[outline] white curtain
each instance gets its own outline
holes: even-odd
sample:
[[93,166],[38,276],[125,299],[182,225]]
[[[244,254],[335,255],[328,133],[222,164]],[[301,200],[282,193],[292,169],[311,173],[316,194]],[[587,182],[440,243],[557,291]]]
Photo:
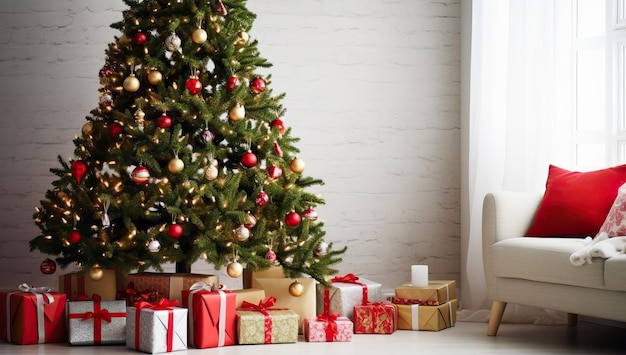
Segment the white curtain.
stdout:
[[[468,60],[462,97],[463,164],[462,213],[462,272],[461,281],[463,317],[486,320],[490,305],[487,300],[482,262],[481,237],[482,202],[486,193],[498,190],[527,191],[540,191],[544,189],[549,164],[569,166],[569,144],[560,133],[566,123],[569,96],[569,56],[567,49],[569,30],[568,0],[474,0],[463,9],[463,17],[471,16],[471,24],[463,23],[464,39],[470,43],[464,47],[463,59]],[[516,318],[529,319],[527,313]]]

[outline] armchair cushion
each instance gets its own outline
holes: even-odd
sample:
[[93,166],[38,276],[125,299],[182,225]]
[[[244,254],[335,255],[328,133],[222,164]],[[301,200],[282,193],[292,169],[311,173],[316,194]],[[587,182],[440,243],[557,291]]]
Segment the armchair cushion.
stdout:
[[626,165],[622,165],[588,172],[576,172],[550,165],[546,186],[546,191],[538,208],[533,223],[525,235],[531,237],[578,237],[595,236],[602,226],[616,198],[619,187],[626,182]]

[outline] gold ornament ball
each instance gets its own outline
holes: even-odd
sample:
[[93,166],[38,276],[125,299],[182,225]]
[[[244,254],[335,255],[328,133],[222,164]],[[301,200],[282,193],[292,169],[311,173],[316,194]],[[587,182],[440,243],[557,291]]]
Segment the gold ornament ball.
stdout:
[[303,294],[304,290],[304,286],[298,281],[296,279],[289,287],[289,294],[295,297],[299,297]]
[[240,277],[243,271],[243,267],[240,263],[235,261],[235,262],[230,263],[227,267],[227,273],[230,277],[235,278]]
[[94,266],[89,270],[88,274],[91,280],[96,281],[97,281],[101,280],[104,276],[104,270],[98,266]]
[[181,159],[177,158],[171,159],[168,165],[168,170],[173,173],[180,173],[184,168],[184,163]]
[[140,81],[136,77],[134,74],[132,74],[126,78],[123,83],[123,86],[126,91],[131,92],[135,92],[139,90],[140,85]]
[[205,43],[207,39],[207,32],[203,29],[199,28],[195,30],[192,33],[191,37],[193,42],[200,45],[201,44]]
[[244,31],[241,31],[237,33],[237,38],[235,42],[236,45],[242,46],[247,44],[249,40],[249,35],[248,33]]
[[162,80],[162,75],[160,71],[154,69],[150,71],[147,76],[148,82],[153,85],[155,85],[159,84]]
[[82,127],[82,134],[86,136],[90,136],[93,132],[93,124],[91,121],[87,121]]
[[305,168],[305,164],[303,160],[297,157],[291,161],[289,165],[291,170],[295,173],[301,173],[303,172]]
[[241,120],[245,118],[245,107],[239,103],[238,103],[233,106],[229,112],[229,117],[232,121],[236,122]]

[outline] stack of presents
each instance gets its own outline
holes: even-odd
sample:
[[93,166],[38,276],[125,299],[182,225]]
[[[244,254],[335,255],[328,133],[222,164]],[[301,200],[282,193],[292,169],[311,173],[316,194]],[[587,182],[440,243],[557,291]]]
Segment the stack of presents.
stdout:
[[60,292],[52,292],[48,288],[34,287],[22,283],[17,290],[0,292],[0,339],[17,344],[68,342],[73,345],[126,344],[127,348],[148,353],[161,353],[196,348],[207,348],[247,344],[294,343],[300,339],[309,342],[350,342],[355,334],[390,334],[399,329],[437,331],[453,326],[456,320],[456,289],[454,281],[432,281],[425,287],[398,286],[391,300],[382,301],[381,284],[350,274],[334,277],[329,287],[325,287],[309,278],[299,279],[304,291],[297,297],[292,295],[289,290],[293,280],[284,278],[281,267],[274,267],[268,270],[257,272],[244,272],[242,290],[223,290],[216,275],[142,273],[125,276],[123,281],[116,280],[115,271],[106,271],[103,279],[95,281],[76,273],[60,276],[59,284]]

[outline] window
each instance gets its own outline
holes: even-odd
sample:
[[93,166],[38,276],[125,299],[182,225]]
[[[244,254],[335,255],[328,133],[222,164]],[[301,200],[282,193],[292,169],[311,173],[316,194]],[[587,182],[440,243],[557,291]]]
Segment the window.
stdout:
[[626,163],[626,122],[624,113],[626,102],[625,92],[626,36],[626,13],[625,0],[608,0],[604,2],[595,0],[576,0],[573,11],[572,42],[572,62],[573,90],[571,94],[573,105],[570,125],[572,132],[572,155],[573,165],[580,170],[588,170],[618,164]]

